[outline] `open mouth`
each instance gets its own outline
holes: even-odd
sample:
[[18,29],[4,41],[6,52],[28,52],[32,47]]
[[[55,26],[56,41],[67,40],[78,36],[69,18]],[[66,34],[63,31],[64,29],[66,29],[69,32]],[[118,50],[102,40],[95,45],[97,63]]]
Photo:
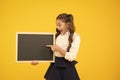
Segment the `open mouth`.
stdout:
[[58,29],[56,30],[62,32],[64,30]]

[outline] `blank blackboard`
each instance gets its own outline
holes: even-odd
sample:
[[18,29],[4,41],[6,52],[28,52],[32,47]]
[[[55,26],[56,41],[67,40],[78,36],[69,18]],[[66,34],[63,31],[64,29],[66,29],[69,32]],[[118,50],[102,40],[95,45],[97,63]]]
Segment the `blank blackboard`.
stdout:
[[54,45],[54,34],[52,33],[43,33],[29,32],[30,33],[26,32],[17,32],[16,35],[16,46],[17,44],[16,49],[16,54],[17,54],[16,56],[17,62],[21,62],[21,61],[23,62],[36,60],[39,61],[54,62],[54,54],[52,50],[48,47],[45,46],[48,45]]

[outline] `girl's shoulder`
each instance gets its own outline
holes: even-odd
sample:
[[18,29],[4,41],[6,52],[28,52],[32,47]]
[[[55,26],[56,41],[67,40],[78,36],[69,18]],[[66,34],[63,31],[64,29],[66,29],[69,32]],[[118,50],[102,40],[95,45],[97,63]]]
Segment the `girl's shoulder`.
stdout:
[[75,32],[73,35],[74,38],[76,38],[76,37],[80,38],[80,34],[79,34]]
[[73,36],[73,41],[80,41],[80,34],[76,33],[74,33]]

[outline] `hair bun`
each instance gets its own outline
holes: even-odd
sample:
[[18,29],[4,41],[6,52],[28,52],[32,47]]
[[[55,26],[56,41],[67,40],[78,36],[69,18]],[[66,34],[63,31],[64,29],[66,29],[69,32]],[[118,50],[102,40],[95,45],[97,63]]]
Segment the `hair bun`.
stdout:
[[73,21],[73,15],[71,14],[66,15],[70,18],[70,21]]

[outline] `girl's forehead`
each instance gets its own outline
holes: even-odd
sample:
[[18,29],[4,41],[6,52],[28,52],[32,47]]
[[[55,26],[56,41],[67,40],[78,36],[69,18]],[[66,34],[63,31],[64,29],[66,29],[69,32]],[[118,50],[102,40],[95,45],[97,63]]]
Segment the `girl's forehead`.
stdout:
[[61,19],[57,19],[56,22],[59,23],[63,23],[65,22]]

